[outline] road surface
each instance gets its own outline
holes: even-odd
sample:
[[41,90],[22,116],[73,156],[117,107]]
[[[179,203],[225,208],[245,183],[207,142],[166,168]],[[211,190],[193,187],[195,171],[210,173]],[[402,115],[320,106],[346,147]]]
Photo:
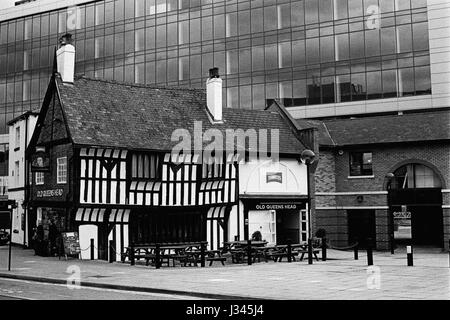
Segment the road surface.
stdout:
[[79,289],[69,289],[66,285],[60,284],[54,284],[20,280],[0,278],[0,300],[195,300],[199,298],[188,296],[168,294],[150,293],[137,292],[96,288],[82,287]]

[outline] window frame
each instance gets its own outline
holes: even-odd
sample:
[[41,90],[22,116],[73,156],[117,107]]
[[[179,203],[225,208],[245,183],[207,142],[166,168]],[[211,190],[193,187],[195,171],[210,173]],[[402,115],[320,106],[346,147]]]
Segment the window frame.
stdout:
[[20,145],[21,133],[20,131],[21,127],[19,126],[18,125],[15,129],[15,146],[14,151],[20,150]]
[[[57,158],[56,164],[57,180],[57,184],[63,184],[67,183],[67,156],[63,156],[65,157],[61,157]],[[65,161],[65,163],[64,164],[60,164],[60,162],[63,158]],[[60,167],[64,165],[65,166],[64,169],[63,169]],[[64,175],[62,175],[62,172],[64,172]]]
[[[363,150],[359,151],[350,151],[349,154],[349,178],[358,177],[373,177],[374,173],[373,172],[373,152],[368,150]],[[367,170],[363,168],[364,166],[364,154],[370,154],[371,159],[370,166],[370,172],[366,171]],[[355,155],[359,155],[358,159],[359,171],[359,172],[355,174],[355,172],[352,168],[352,163],[353,165],[352,159],[356,159],[354,157]]]
[[35,184],[38,185],[44,185],[45,183],[44,177],[44,172],[35,172]]

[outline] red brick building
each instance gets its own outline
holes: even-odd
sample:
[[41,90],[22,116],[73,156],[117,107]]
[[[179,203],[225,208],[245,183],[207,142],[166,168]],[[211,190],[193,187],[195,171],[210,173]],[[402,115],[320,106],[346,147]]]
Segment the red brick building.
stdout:
[[413,113],[394,116],[377,116],[349,119],[338,119],[322,121],[300,120],[304,125],[313,124],[319,129],[320,159],[315,176],[315,200],[314,229],[325,228],[332,245],[345,247],[358,241],[363,247],[369,238],[373,238],[377,249],[386,250],[390,248],[390,244],[400,245],[406,243],[447,248],[450,235],[450,114],[447,110],[422,113]]

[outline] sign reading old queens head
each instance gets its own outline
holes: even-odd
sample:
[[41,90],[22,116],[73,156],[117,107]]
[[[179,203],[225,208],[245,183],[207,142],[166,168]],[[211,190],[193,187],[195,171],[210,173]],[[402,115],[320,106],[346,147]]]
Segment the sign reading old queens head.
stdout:
[[50,167],[50,160],[49,156],[45,151],[45,150],[36,148],[36,152],[31,156],[31,170],[36,172],[37,171],[48,171]]
[[64,191],[63,189],[52,189],[48,190],[39,190],[36,192],[36,196],[37,198],[50,197],[60,197],[63,195]]

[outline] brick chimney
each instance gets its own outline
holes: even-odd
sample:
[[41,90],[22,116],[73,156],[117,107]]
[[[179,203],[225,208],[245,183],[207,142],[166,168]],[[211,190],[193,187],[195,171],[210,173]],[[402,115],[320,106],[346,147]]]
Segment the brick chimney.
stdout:
[[75,57],[75,48],[72,44],[72,35],[68,33],[59,39],[59,48],[56,52],[57,64],[57,70],[60,75],[63,82],[69,83],[73,83],[74,79]]
[[219,69],[215,67],[209,70],[209,78],[206,83],[207,107],[214,121],[218,121],[218,122],[222,121],[222,80],[219,75]]

